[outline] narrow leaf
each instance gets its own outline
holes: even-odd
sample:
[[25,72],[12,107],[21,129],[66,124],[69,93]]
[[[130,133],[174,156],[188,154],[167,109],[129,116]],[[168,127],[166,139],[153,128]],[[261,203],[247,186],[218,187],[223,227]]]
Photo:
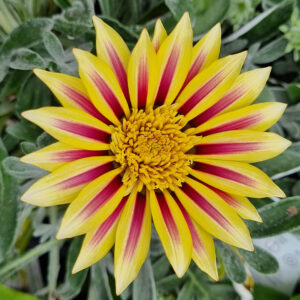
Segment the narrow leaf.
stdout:
[[243,283],[246,279],[246,272],[243,264],[240,258],[239,257],[233,250],[230,246],[219,241],[216,241],[216,246],[219,251],[223,261],[226,272],[226,273],[231,280],[238,283]]

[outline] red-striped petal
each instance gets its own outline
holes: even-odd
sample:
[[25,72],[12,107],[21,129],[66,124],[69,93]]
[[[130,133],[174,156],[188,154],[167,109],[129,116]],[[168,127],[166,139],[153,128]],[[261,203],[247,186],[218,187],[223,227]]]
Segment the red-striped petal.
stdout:
[[236,211],[242,218],[247,219],[254,220],[252,221],[262,222],[262,220],[258,213],[256,209],[248,199],[244,197],[231,194],[227,193],[216,188],[208,185],[207,186],[217,194],[228,204],[236,210]]
[[199,159],[195,157],[195,162],[190,174],[202,181],[208,184],[228,193],[249,197],[258,198],[266,197],[270,196],[285,197],[284,193],[272,181],[269,177],[257,168],[247,163],[230,161],[219,160]]
[[195,118],[209,107],[216,103],[218,99],[226,93],[239,73],[246,56],[246,51],[238,54],[225,57],[218,60],[211,64],[210,66],[193,78],[180,94],[176,102],[178,105],[178,112],[186,117],[195,128],[193,120]]
[[213,117],[225,112],[228,112],[250,104],[256,99],[264,87],[269,76],[271,69],[270,67],[266,68],[258,69],[253,70],[243,73],[238,76],[233,84],[226,94],[219,98],[219,100],[208,107],[199,114],[193,120],[193,126],[196,127],[200,125]]
[[116,236],[115,255],[114,254],[115,263],[116,293],[119,295],[136,277],[147,256],[151,237],[151,214],[149,202],[145,195],[138,193],[136,189],[134,189],[129,198],[125,208],[122,213],[118,227]]
[[29,188],[22,197],[20,200],[40,206],[49,206],[68,203],[72,201],[86,184],[97,178],[103,174],[113,169],[112,162],[114,158],[111,156],[101,157],[89,157],[65,164],[50,174],[40,179]]
[[140,38],[132,52],[129,63],[128,68],[128,83],[132,108],[139,109],[152,108],[157,86],[157,67],[156,54],[152,44],[149,37],[148,33],[145,28],[141,34]]
[[73,49],[73,52],[78,62],[79,68],[79,74],[89,94],[91,100],[101,113],[114,124],[119,124],[122,117],[130,115],[128,104],[117,80],[116,76],[112,70],[104,61],[88,52],[77,49]]
[[209,135],[212,134],[231,130],[246,129],[250,129],[254,130],[265,131],[278,121],[282,115],[287,105],[283,103],[273,102],[269,102],[267,103],[262,103],[256,104],[239,109],[231,112],[225,113],[211,119],[193,130],[193,134]]
[[93,15],[93,21],[96,31],[96,43],[97,53],[98,57],[110,65],[114,72],[118,80],[120,86],[128,103],[129,103],[129,95],[127,81],[127,67],[130,55],[130,52],[126,44],[118,33],[112,28],[104,22],[99,18]]
[[158,71],[158,88],[155,101],[155,105],[168,104],[172,103],[177,95],[185,79],[189,69],[191,61],[192,43],[192,30],[189,18],[188,13],[185,13],[172,32],[161,45],[157,54],[159,70]]
[[261,132],[253,130],[234,130],[232,131],[228,131],[217,133],[203,137],[194,147],[196,154],[190,156],[192,157],[227,160],[251,162],[256,162],[266,160],[274,157],[280,154],[290,146],[291,142],[272,132]]
[[187,225],[183,215],[175,201],[166,189],[161,193],[155,193],[152,189],[148,194],[150,198],[152,216],[154,224],[163,246],[167,257],[178,277],[182,277],[189,265],[192,252],[192,241],[188,226]]
[[216,263],[216,257],[214,244],[212,236],[205,231],[192,219],[178,199],[176,195],[173,195],[174,199],[175,199],[177,204],[180,208],[184,216],[190,231],[193,243],[193,248],[192,257],[195,262],[200,269],[210,275],[213,279],[218,280],[218,273]]
[[44,107],[38,109],[26,111],[22,113],[22,116],[36,124],[58,140],[68,145],[78,148],[90,150],[108,150],[109,148],[110,129],[106,124],[84,112],[74,109],[70,109],[59,107]]
[[64,107],[69,108],[73,108],[80,109],[86,112],[92,116],[99,119],[106,124],[110,124],[110,121],[105,118],[97,109],[90,100],[84,86],[79,78],[73,77],[69,75],[51,72],[39,69],[34,69],[35,75],[41,79],[50,89]]
[[63,218],[61,226],[57,235],[58,239],[80,235],[96,228],[98,224],[98,220],[105,219],[113,212],[120,202],[125,194],[126,188],[123,184],[119,175],[122,170],[120,169],[116,169],[103,175],[90,183],[84,188],[83,188],[78,196],[69,206]]
[[62,143],[58,142],[53,144],[52,144],[39,150],[26,155],[20,158],[22,162],[35,165],[45,170],[52,171],[57,168],[68,162],[71,162],[82,158],[96,156],[102,156],[107,155],[107,151],[101,151],[87,150],[71,147]]
[[218,23],[206,34],[201,38],[193,48],[192,55],[192,60],[190,69],[181,90],[202,70],[210,65],[214,61],[218,58],[220,50],[221,42],[221,30],[220,23]]
[[115,242],[116,231],[119,218],[127,201],[128,197],[126,195],[117,207],[107,219],[103,220],[99,220],[99,224],[97,228],[87,233],[85,237],[78,257],[72,271],[73,274],[82,270],[92,265],[104,257],[107,253],[112,247]]
[[231,207],[227,204],[215,193],[199,182],[187,177],[186,181],[181,188],[176,188],[175,193],[187,211],[195,220],[199,225],[214,236],[232,245],[252,251],[253,247],[249,233],[249,232],[246,226]]

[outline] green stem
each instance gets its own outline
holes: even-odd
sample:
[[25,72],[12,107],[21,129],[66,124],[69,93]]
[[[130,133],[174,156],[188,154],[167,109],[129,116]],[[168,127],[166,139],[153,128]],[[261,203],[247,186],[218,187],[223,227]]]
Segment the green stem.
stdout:
[[42,255],[47,252],[54,247],[56,247],[62,242],[55,240],[51,240],[32,249],[27,252],[19,257],[6,264],[0,268],[0,280],[3,281],[9,276],[21,269],[27,264],[31,261]]
[[[59,247],[54,247],[56,248],[52,248],[49,254],[49,264],[48,271],[49,269],[48,276],[48,300],[55,300],[55,294],[59,269]],[[57,224],[57,207],[52,207],[49,209],[50,213],[50,223],[53,225]]]

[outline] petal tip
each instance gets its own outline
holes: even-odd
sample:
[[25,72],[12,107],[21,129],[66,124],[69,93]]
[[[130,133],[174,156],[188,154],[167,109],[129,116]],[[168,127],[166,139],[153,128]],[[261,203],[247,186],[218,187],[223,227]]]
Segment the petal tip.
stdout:
[[56,233],[56,238],[57,240],[61,240],[67,238],[68,236],[69,235],[65,232],[66,231],[62,229],[62,224],[58,230],[57,235]]
[[95,27],[97,25],[95,24],[102,25],[104,23],[102,19],[98,17],[94,14],[92,17],[92,20]]
[[211,28],[211,32],[214,32],[218,34],[221,34],[221,23],[219,22],[217,23]]
[[244,51],[243,51],[234,55],[236,59],[243,61],[245,60],[248,54],[248,51],[246,50]]
[[42,76],[43,78],[43,75],[47,75],[45,74],[49,72],[48,71],[38,68],[33,68],[32,71],[37,77],[41,79]]
[[286,198],[286,194],[277,186],[277,190],[275,196],[276,197],[282,198]]
[[216,269],[214,266],[211,270],[207,271],[207,273],[213,280],[218,281],[219,281],[219,277],[217,269]]
[[127,280],[121,280],[120,278],[116,277],[115,280],[115,287],[116,295],[119,296],[127,287],[130,283],[127,282]]
[[72,52],[75,57],[77,61],[81,61],[79,60],[85,57],[87,53],[90,54],[90,53],[86,51],[78,48],[72,48]]
[[241,247],[245,250],[253,252],[254,250],[253,242],[252,242],[251,238],[250,238],[246,240],[242,246],[244,247]]
[[263,221],[260,215],[259,214],[258,212],[257,214],[253,220],[260,223],[263,223]]
[[143,39],[149,40],[147,39],[151,40],[150,39],[148,32],[146,28],[143,28],[141,32],[140,37],[141,41]]
[[188,265],[186,266],[179,266],[181,265],[175,266],[173,265],[174,272],[175,272],[177,277],[180,278],[182,278],[184,275],[188,267]]
[[28,111],[23,111],[21,114],[22,117],[28,120],[30,120],[31,116],[34,114],[34,110],[26,110]]
[[86,268],[86,266],[85,268],[82,264],[78,263],[80,262],[80,253],[72,269],[71,274],[73,275],[81,271]]
[[261,68],[257,69],[261,78],[262,82],[264,79],[265,81],[269,78],[272,68],[271,66],[267,66],[269,67]]
[[186,28],[186,26],[191,27],[191,25],[189,13],[187,10],[182,16],[180,20],[178,22],[175,28],[180,28],[178,27]]

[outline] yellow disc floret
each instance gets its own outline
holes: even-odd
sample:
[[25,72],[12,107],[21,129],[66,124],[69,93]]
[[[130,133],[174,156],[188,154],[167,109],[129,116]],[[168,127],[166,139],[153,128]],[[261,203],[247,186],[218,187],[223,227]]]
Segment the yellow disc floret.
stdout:
[[183,116],[178,114],[173,106],[162,106],[148,112],[141,110],[134,110],[128,119],[124,118],[122,124],[113,128],[111,148],[115,155],[117,161],[124,169],[123,181],[126,185],[130,186],[138,179],[147,186],[148,189],[164,189],[168,188],[172,189],[176,186],[180,186],[189,172],[191,162],[185,153],[193,147],[193,137],[188,135],[181,131],[186,124]]

